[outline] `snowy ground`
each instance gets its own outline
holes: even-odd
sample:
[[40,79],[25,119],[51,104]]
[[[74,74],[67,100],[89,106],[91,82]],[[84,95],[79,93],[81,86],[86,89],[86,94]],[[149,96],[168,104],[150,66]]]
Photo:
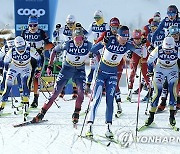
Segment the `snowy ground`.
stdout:
[[[79,125],[78,123],[77,129],[73,128],[71,120],[71,117],[74,110],[74,101],[66,101],[60,100],[56,102],[62,107],[59,110],[54,103],[46,114],[44,119],[48,119],[48,122],[36,125],[27,126],[18,128],[13,128],[12,124],[16,124],[22,122],[22,115],[12,115],[5,117],[0,117],[0,154],[70,154],[79,154],[83,153],[96,154],[111,154],[128,153],[138,154],[142,153],[147,154],[162,154],[166,153],[170,154],[179,153],[180,147],[180,133],[169,129],[168,125],[168,121],[169,113],[167,110],[161,114],[157,114],[155,118],[156,125],[155,128],[149,129],[145,131],[138,133],[138,138],[136,143],[132,140],[135,135],[136,122],[137,104],[135,103],[128,103],[126,102],[122,103],[123,114],[118,120],[114,117],[113,121],[113,125],[112,129],[116,137],[125,145],[130,144],[126,148],[116,144],[112,143],[108,147],[82,138],[77,138],[81,131],[84,119],[84,116],[80,116]],[[99,135],[104,135],[105,131],[105,126],[104,122],[105,116],[105,98],[103,98],[98,110],[98,113],[95,122],[93,131],[96,139]],[[139,122],[139,126],[142,125],[147,117],[144,113],[145,112],[146,104],[141,102],[140,107]],[[88,105],[89,100],[90,99],[86,97],[82,107],[82,111],[85,111]],[[44,96],[41,93],[40,98],[40,103],[39,108],[41,107],[45,100]],[[180,113],[177,113],[176,117],[177,125],[180,128]],[[11,102],[5,107],[5,112],[12,111],[11,106]],[[35,110],[30,112],[30,119],[39,112]],[[127,94],[127,88],[122,86],[121,90],[123,94]],[[148,139],[153,137],[157,137],[156,143],[152,142]],[[126,95],[122,95],[122,101],[126,100]],[[107,144],[110,142],[101,139],[103,143]],[[137,95],[134,95],[132,99],[137,100]],[[141,98],[146,94],[146,91],[143,91]],[[137,87],[138,83],[138,78],[134,86]],[[84,135],[86,130],[86,126],[83,131],[82,135]],[[70,95],[66,95],[65,98],[70,98]],[[116,104],[114,104],[115,110],[116,112]],[[31,99],[32,102],[32,96]]]

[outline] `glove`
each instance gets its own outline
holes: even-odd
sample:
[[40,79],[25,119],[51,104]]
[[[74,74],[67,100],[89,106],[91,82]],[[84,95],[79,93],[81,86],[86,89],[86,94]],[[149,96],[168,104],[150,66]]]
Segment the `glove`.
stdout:
[[40,56],[42,54],[43,50],[42,46],[41,48],[35,50],[39,53]]
[[0,76],[4,75],[3,74],[3,69],[0,69]]
[[141,43],[141,44],[145,44],[147,41],[147,39],[146,38],[142,38]]
[[109,37],[104,37],[104,38],[103,42],[107,44],[109,40]]
[[41,71],[40,70],[36,70],[35,73],[35,78],[40,78],[41,74]]
[[130,59],[132,58],[132,51],[129,50],[127,53],[127,58]]
[[148,77],[152,77],[154,74],[154,72],[148,72],[147,75]]
[[89,54],[89,58],[94,58],[94,55],[91,51]]
[[52,74],[53,67],[50,65],[48,65],[46,72],[48,76],[51,76]]
[[151,44],[148,48],[149,52],[150,52],[156,48],[152,45]]

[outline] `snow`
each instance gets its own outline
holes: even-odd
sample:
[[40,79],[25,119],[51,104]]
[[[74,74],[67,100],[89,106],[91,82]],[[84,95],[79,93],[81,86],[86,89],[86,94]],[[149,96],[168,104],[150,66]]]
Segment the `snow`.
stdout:
[[[73,128],[73,125],[71,121],[71,117],[74,110],[74,101],[64,101],[60,99],[56,102],[61,106],[60,110],[54,103],[43,119],[48,119],[48,121],[40,124],[15,128],[12,126],[23,121],[22,115],[12,115],[4,117],[0,117],[0,153],[3,154],[59,154],[80,154],[84,153],[93,154],[99,153],[100,154],[117,154],[119,153],[128,154],[132,153],[137,154],[143,153],[150,154],[155,153],[162,154],[166,153],[170,154],[177,153],[180,149],[179,145],[180,141],[180,136],[179,133],[169,129],[168,124],[169,113],[167,108],[164,113],[158,114],[155,117],[156,126],[155,127],[138,133],[138,139],[136,140],[142,143],[135,143],[132,136],[135,136],[137,108],[137,103],[129,103],[125,101],[126,99],[127,88],[124,83],[126,82],[125,75],[124,73],[121,84],[123,83],[121,88],[122,96],[122,101],[123,115],[118,119],[113,116],[113,122],[112,129],[115,136],[117,138],[126,145],[129,143],[129,147],[122,147],[112,142],[109,147],[105,146],[98,143],[92,142],[86,139],[80,138],[78,136],[81,132],[85,115],[80,117],[77,129]],[[98,134],[103,136],[106,130],[105,119],[105,98],[103,97],[97,113],[93,129],[94,137],[99,139]],[[140,103],[139,126],[143,125],[148,116],[144,114],[146,107],[146,103]],[[163,143],[158,142],[156,143],[151,142],[149,143],[145,143],[149,137],[164,138]],[[82,108],[82,112],[86,110],[90,99],[86,96]],[[39,107],[40,109],[45,101],[44,96],[40,94]],[[12,112],[11,103],[10,101],[5,108],[5,112]],[[30,112],[29,119],[32,119],[38,112],[38,110],[34,110]],[[175,137],[179,138],[178,142],[173,141],[168,143],[166,139]],[[177,126],[180,127],[180,117],[178,112],[176,116]],[[134,90],[137,88],[139,78],[136,78]],[[147,92],[143,91],[141,95],[141,100]],[[84,135],[87,128],[85,124],[82,135]],[[133,95],[133,99],[137,101],[137,95]],[[65,98],[71,98],[71,95],[65,95]],[[33,97],[32,93],[30,99],[32,102]],[[123,142],[123,140],[129,139],[127,142]],[[114,103],[115,110],[116,112],[116,103]],[[107,144],[109,143],[104,141],[103,143]],[[20,101],[20,97],[16,99]]]

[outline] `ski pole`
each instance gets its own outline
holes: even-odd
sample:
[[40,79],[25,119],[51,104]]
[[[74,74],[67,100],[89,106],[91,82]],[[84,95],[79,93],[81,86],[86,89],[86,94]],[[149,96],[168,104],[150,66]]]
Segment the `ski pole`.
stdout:
[[79,136],[80,138],[82,135],[82,134],[84,127],[87,116],[88,113],[90,108],[90,104],[92,99],[95,87],[96,84],[94,82],[93,88],[91,92],[91,94],[89,98],[88,106],[86,110],[85,116],[82,127],[81,132]]
[[139,84],[138,97],[137,109],[136,122],[136,139],[137,137],[138,128],[139,114],[140,100],[140,93],[141,79],[141,69],[140,71],[139,80]]
[[[49,95],[51,95],[46,85],[45,86],[46,82],[41,76],[40,79],[45,83],[43,85],[47,91]],[[54,101],[55,103],[58,108],[61,108],[57,103],[54,99]]]
[[129,85],[128,77],[128,73],[127,66],[128,68],[127,63],[125,58],[124,62],[125,60],[126,73],[126,79],[128,91],[129,91],[129,88],[128,83]]
[[[83,136],[82,135],[82,134],[84,127],[87,116],[88,113],[90,108],[90,104],[92,100],[93,95],[96,84],[96,81],[95,83],[94,81],[92,92],[91,90],[91,94],[89,98],[88,106],[85,113],[85,117],[83,123],[83,124],[79,137]],[[96,72],[95,76],[95,82],[96,80],[98,74],[99,68],[100,65],[99,65],[101,61],[100,59]]]

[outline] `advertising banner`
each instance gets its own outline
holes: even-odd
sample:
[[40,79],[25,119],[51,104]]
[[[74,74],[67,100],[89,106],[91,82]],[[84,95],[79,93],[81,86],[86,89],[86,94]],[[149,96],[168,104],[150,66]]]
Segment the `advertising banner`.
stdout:
[[14,5],[15,23],[15,31],[16,35],[20,35],[22,31],[28,27],[28,18],[30,15],[37,16],[38,16],[39,22],[39,28],[43,29],[48,35],[51,39],[52,35],[52,32],[54,27],[54,23],[55,19],[57,6],[58,0],[14,0]]

